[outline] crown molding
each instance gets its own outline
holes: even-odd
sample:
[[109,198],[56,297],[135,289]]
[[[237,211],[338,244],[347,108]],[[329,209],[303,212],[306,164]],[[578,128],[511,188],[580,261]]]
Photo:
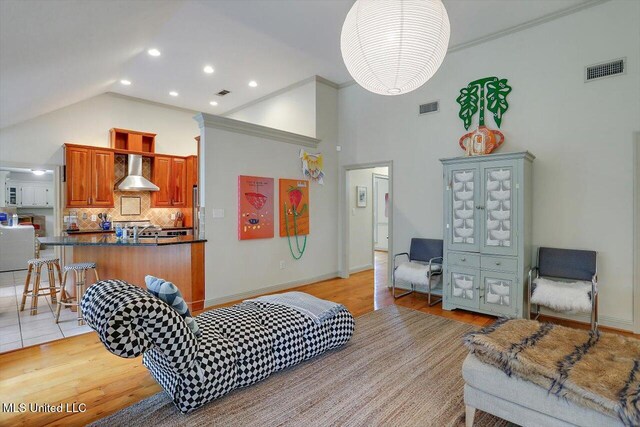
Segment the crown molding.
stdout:
[[551,21],[580,11],[594,6],[608,2],[610,0],[588,0],[586,2],[557,11],[525,22],[475,39],[468,42],[461,43],[450,47],[447,53],[451,53],[471,47],[516,33]]
[[339,85],[327,79],[320,76],[314,75],[270,93],[264,96],[224,112],[222,115],[226,117],[235,113],[262,102],[280,95],[297,88],[305,85],[314,81],[323,84],[339,90]]
[[199,113],[194,116],[194,120],[198,122],[200,129],[207,127],[231,132],[244,134],[302,146],[316,148],[321,140],[307,136],[285,131],[221,116],[204,113]]
[[[448,48],[447,54],[453,53],[465,49],[500,38],[522,31],[583,10],[594,6],[606,3],[611,0],[588,0],[588,1],[542,16],[508,28],[500,31],[494,32],[467,42],[457,44]],[[355,80],[350,80],[338,85],[339,89],[346,88],[356,84]]]

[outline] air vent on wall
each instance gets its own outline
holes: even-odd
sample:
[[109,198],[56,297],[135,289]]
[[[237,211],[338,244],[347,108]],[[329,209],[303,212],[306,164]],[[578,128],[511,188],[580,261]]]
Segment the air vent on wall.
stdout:
[[618,59],[588,66],[585,67],[585,82],[607,77],[619,75],[625,73],[626,65],[626,58]]
[[224,96],[230,93],[230,91],[226,90],[221,90],[221,91],[216,94],[216,95],[220,96]]
[[419,106],[419,113],[420,115],[439,111],[439,103],[438,101],[434,101],[429,103],[423,104]]

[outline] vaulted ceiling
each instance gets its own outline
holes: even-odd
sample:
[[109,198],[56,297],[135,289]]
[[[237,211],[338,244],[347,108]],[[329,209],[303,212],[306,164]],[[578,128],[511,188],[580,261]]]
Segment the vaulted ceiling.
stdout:
[[[349,82],[350,77],[342,61],[339,44],[341,25],[354,0],[164,0],[144,1],[122,0],[1,0],[0,5],[0,128],[4,127],[106,92],[113,92],[194,110],[220,114],[313,75],[319,75],[338,83]],[[450,17],[452,32],[449,48],[456,48],[474,41],[534,23],[551,16],[568,12],[601,0],[444,0]],[[146,51],[156,47],[162,54],[153,58]],[[202,72],[205,65],[211,65],[215,70],[211,75]],[[224,88],[231,94],[221,97],[215,94]],[[123,78],[132,82],[128,87],[119,83]],[[257,81],[257,87],[248,87],[251,80]]]

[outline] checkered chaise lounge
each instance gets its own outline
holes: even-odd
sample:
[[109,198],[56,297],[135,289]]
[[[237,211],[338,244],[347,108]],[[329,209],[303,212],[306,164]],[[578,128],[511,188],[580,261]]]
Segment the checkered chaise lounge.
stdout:
[[286,306],[261,302],[245,302],[229,307],[208,311],[195,318],[202,332],[201,337],[196,337],[179,314],[162,301],[140,288],[117,279],[98,282],[87,290],[81,302],[83,315],[87,324],[97,331],[102,342],[109,351],[121,357],[131,358],[143,355],[143,363],[168,394],[181,412],[187,413],[237,388],[247,386],[266,378],[273,372],[281,370],[346,343],[353,336],[354,320],[349,311],[342,309],[332,318],[319,325],[309,318]]

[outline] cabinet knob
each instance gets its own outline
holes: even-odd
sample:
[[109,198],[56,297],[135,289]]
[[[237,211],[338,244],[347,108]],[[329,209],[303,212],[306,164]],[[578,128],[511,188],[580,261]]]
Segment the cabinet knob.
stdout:
[[480,290],[480,286],[476,286],[478,287],[475,287],[476,290]]
[[461,258],[461,261],[464,262],[466,261],[466,258]]
[[501,266],[501,262],[497,261],[496,263],[495,261],[495,265],[499,266],[500,264]]

